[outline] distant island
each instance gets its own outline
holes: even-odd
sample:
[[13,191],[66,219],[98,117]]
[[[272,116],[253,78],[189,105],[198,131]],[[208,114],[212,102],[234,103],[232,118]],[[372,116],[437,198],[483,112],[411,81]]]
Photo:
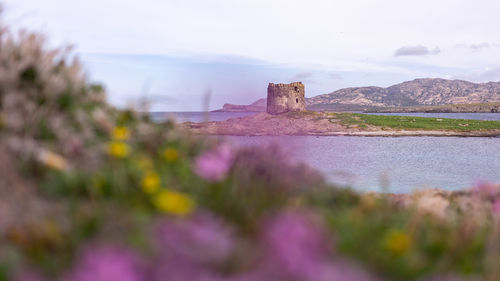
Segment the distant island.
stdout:
[[[500,112],[500,82],[476,83],[460,80],[451,80],[436,78],[423,78],[405,82],[385,88],[372,86],[368,87],[355,87],[342,89],[329,93],[305,99],[307,109],[314,111],[351,111],[374,112]],[[239,111],[262,112],[266,110],[266,99],[261,99],[249,105],[241,105],[225,104],[223,108],[216,111]]]
[[346,113],[303,111],[274,115],[263,112],[250,116],[229,119],[225,121],[197,123],[189,122],[183,123],[184,127],[197,134],[208,135],[230,135],[253,136],[278,135],[302,135],[325,136],[385,136],[389,137],[406,136],[449,136],[472,137],[500,137],[500,122],[496,121],[470,120],[463,119],[431,118],[403,116],[393,116],[373,115],[354,113]]
[[236,105],[227,103],[223,105],[223,108],[218,110],[214,110],[213,112],[262,112],[266,111],[267,98],[262,98],[249,105]]
[[[429,118],[406,116],[381,116],[355,113],[327,112],[317,112],[306,109],[305,86],[300,82],[294,82],[289,84],[280,84],[269,83],[267,90],[266,111],[250,116],[229,119],[225,121],[197,123],[188,122],[184,123],[185,127],[198,134],[221,135],[247,135],[251,136],[274,135],[359,136],[461,136],[465,137],[480,136],[496,137],[500,136],[500,121],[490,121],[440,118]],[[447,110],[456,109],[471,109],[478,110],[484,108],[491,108],[491,104],[470,104],[458,106],[443,105],[442,108]],[[429,107],[438,108],[439,104]],[[234,109],[238,107],[225,107]],[[263,104],[263,99],[258,101]]]

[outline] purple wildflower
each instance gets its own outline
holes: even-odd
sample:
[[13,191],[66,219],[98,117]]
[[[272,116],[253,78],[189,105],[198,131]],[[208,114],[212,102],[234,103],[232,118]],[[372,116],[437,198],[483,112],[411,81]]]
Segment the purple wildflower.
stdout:
[[480,181],[473,186],[473,193],[479,196],[487,196],[485,197],[493,196],[497,195],[500,189],[499,186],[491,183],[487,182]]
[[234,243],[230,231],[224,227],[223,223],[211,216],[206,214],[200,214],[190,219],[177,220],[173,219],[169,219],[159,224],[157,230],[157,237],[158,245],[165,254],[175,258],[183,258],[196,263],[214,263],[223,261],[230,255]]
[[500,216],[500,199],[495,199],[495,200],[492,204],[492,211],[493,215],[498,216]]
[[138,258],[134,253],[122,248],[107,246],[102,246],[100,247],[90,248],[83,252],[83,253],[78,260],[74,269],[64,280],[71,281],[107,281],[111,280],[130,281],[141,281],[145,280],[144,273],[140,267]]
[[328,248],[323,237],[322,232],[306,215],[294,212],[287,212],[280,214],[268,221],[264,228],[263,239],[265,256],[264,260],[270,268],[274,268],[287,276],[302,279],[309,280],[314,276],[318,274],[318,269],[322,267],[328,255]]
[[325,259],[325,261],[319,262],[315,265],[315,272],[308,275],[285,275],[281,268],[269,266],[262,268],[257,268],[253,270],[227,280],[234,281],[263,281],[286,280],[318,281],[330,281],[334,280],[349,281],[378,281],[381,280],[369,274],[358,266],[343,260],[336,260],[327,262]]
[[319,281],[339,280],[348,281],[367,281],[376,280],[358,267],[348,262],[338,259],[333,260],[330,256],[329,248],[322,229],[316,224],[305,214],[297,212],[285,212],[278,215],[270,220],[264,225],[263,244],[264,257],[261,266],[256,271],[246,274],[235,280],[241,281],[264,280],[296,280]]
[[156,234],[157,249],[159,250],[159,256],[157,263],[154,267],[153,280],[164,280],[181,281],[185,280],[200,281],[214,281],[223,279],[215,268],[220,265],[226,262],[232,251],[234,242],[231,233],[219,220],[207,214],[199,214],[189,219],[166,219],[158,224]]
[[194,169],[196,174],[202,178],[209,181],[218,181],[223,179],[227,174],[231,167],[233,158],[233,152],[229,146],[225,144],[223,144],[212,150],[203,153],[195,159]]
[[153,281],[166,281],[164,280],[173,281],[222,281],[223,277],[218,274],[213,270],[208,267],[193,263],[185,259],[181,258],[172,258],[170,259],[163,259],[158,262],[155,267],[151,277]]

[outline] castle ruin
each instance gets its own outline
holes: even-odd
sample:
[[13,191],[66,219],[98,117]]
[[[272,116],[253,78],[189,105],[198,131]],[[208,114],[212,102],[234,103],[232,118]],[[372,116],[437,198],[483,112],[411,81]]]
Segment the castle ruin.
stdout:
[[274,115],[288,112],[293,111],[305,111],[305,90],[304,85],[300,82],[294,82],[289,84],[279,84],[269,83],[267,91],[267,112]]

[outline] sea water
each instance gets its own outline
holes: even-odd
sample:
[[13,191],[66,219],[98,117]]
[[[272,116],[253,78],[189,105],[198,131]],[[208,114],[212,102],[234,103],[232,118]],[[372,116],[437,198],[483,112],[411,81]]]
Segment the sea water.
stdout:
[[[415,189],[433,187],[451,190],[466,188],[480,181],[488,181],[500,183],[500,138],[466,137],[363,137],[341,136],[263,136],[254,137],[230,136],[225,139],[237,146],[246,146],[250,145],[265,146],[274,143],[280,145],[292,161],[303,162],[322,172],[331,183],[343,186],[348,186],[365,191],[386,191],[398,193],[407,193]],[[205,120],[218,121],[255,114],[246,112],[220,112],[207,114],[189,112],[191,113],[174,113],[178,120],[198,122]],[[489,120],[500,120],[500,114],[482,113],[409,113],[405,114],[388,114],[443,118],[455,118]]]

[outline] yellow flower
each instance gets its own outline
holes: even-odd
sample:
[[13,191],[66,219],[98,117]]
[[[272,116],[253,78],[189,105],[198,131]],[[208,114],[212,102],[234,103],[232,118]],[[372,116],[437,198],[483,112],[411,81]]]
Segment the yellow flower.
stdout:
[[123,126],[117,126],[119,127],[115,127],[112,134],[113,139],[120,140],[125,140],[129,138],[130,133],[128,129],[129,128],[127,128]]
[[174,148],[166,148],[164,151],[163,155],[166,161],[169,162],[174,162],[178,160],[179,156],[179,155],[178,151]]
[[409,248],[411,243],[411,239],[409,235],[404,232],[400,230],[394,230],[390,232],[389,232],[385,239],[385,245],[387,250],[398,256],[403,254],[406,253]]
[[148,171],[142,180],[142,190],[146,193],[152,194],[158,191],[160,186],[160,179],[159,175],[156,172],[152,171]]
[[119,158],[123,158],[127,156],[129,152],[129,148],[127,144],[123,142],[117,141],[112,141],[114,142],[110,142],[108,146],[108,153],[113,156]]
[[153,202],[156,208],[160,211],[177,215],[184,215],[188,214],[192,212],[194,208],[194,202],[187,196],[181,193],[173,191],[163,190],[156,195]]
[[66,159],[59,155],[50,151],[46,150],[42,150],[39,155],[39,159],[43,164],[47,165],[47,166],[57,170],[63,170],[67,169],[68,165]]

